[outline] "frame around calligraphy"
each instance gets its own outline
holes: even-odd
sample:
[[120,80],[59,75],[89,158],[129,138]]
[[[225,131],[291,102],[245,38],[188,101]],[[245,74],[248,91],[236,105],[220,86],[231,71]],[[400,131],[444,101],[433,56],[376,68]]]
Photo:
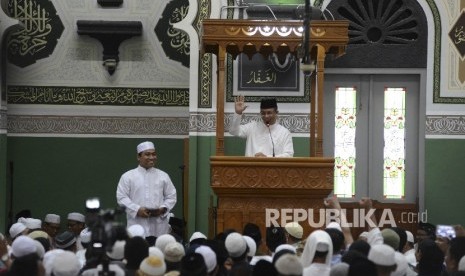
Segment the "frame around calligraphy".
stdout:
[[238,78],[241,78],[238,75],[238,57],[234,61],[229,54],[226,59],[226,70],[227,74],[226,79],[226,102],[234,102],[234,97],[240,94],[245,96],[245,100],[248,102],[259,102],[264,97],[274,96],[279,102],[298,103],[310,103],[310,78],[305,76],[301,72],[299,91],[282,91],[282,89],[276,89],[276,91],[269,90],[265,91],[238,91],[237,86]]
[[441,19],[438,8],[434,0],[426,0],[430,8],[433,15],[435,33],[434,40],[434,53],[433,76],[433,103],[450,104],[465,104],[465,97],[452,97],[441,90],[441,42],[442,44],[441,38],[442,34]]

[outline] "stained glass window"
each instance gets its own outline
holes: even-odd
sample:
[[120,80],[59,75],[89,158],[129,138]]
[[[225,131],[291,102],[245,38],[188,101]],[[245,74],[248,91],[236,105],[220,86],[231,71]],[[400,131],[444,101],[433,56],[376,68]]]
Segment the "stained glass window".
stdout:
[[383,179],[384,185],[383,194],[385,198],[392,198],[399,199],[405,197],[405,100],[406,92],[404,88],[386,88],[384,98],[384,154]]
[[334,194],[342,198],[350,198],[355,196],[355,168],[356,152],[355,145],[356,123],[356,91],[354,88],[346,87],[340,87],[336,89],[335,110],[335,159],[334,182]]

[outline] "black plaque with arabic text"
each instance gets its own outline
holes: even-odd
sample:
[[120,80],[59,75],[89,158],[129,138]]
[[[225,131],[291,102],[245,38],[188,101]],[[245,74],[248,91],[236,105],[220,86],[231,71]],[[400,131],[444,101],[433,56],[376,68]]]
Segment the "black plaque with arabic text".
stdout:
[[170,1],[166,6],[162,14],[162,18],[158,22],[155,28],[155,32],[160,42],[165,53],[170,59],[181,62],[184,67],[189,67],[190,61],[190,39],[188,34],[184,31],[173,27],[174,24],[183,20],[187,15],[189,7],[189,3],[188,0],[177,0],[175,1]]
[[288,55],[285,60],[279,61],[276,55],[271,55],[266,59],[260,54],[255,54],[250,61],[246,55],[242,54],[238,57],[238,91],[273,91],[292,92],[300,90],[300,84],[299,80],[300,76],[298,63],[293,55]]
[[64,30],[64,27],[51,0],[10,0],[8,3],[7,11],[10,16],[20,21],[23,27],[11,33],[7,40],[8,58],[9,62],[23,68],[35,63],[37,60],[45,58],[52,54]]
[[453,25],[449,33],[449,36],[454,46],[455,46],[457,50],[460,54],[462,58],[465,57],[465,12],[462,12],[456,23]]

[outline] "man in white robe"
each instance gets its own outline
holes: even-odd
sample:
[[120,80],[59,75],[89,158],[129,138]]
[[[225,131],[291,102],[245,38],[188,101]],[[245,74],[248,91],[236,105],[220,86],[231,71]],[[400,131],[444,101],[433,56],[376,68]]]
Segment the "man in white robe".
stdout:
[[127,226],[138,224],[144,228],[145,232],[145,237],[156,237],[169,233],[169,214],[177,201],[176,190],[168,174],[161,170],[155,167],[157,157],[154,144],[151,142],[143,142],[137,146],[138,160],[140,166],[127,172],[122,175],[118,184],[116,194],[118,205],[126,207],[127,221]]
[[230,134],[244,138],[246,138],[246,145],[245,156],[266,157],[293,157],[294,151],[292,137],[290,131],[277,122],[277,117],[278,111],[276,99],[263,99],[261,102],[260,109],[261,121],[255,121],[242,125],[241,124],[241,120],[243,112],[247,107],[244,102],[244,96],[241,95],[236,97],[235,102],[235,113],[229,130]]
[[303,275],[306,276],[318,275],[319,276],[330,276],[330,268],[333,251],[332,241],[330,236],[327,232],[320,230],[315,230],[308,237],[301,257],[301,261],[304,268]]

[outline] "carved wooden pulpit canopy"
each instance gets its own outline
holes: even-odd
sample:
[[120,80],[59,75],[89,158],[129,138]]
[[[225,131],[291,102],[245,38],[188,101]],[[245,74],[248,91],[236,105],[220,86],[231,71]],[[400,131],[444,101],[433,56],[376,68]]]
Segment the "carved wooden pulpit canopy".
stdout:
[[[266,56],[275,52],[279,58],[290,53],[297,56],[297,51],[301,48],[303,33],[303,21],[275,20],[243,20],[205,19],[202,24],[201,47],[201,53],[212,53],[216,55],[218,68],[217,81],[216,156],[224,156],[224,125],[225,63],[226,53],[231,54],[234,58],[243,52],[250,57],[259,52]],[[322,148],[323,142],[323,119],[324,63],[326,54],[330,53],[337,57],[344,54],[348,41],[348,28],[349,22],[344,20],[325,21],[319,20],[312,20],[310,26],[310,47],[311,59],[316,61],[316,74],[312,74],[310,120],[310,156],[323,156]]]
[[[217,106],[216,129],[216,156],[211,156],[211,186],[218,197],[217,211],[214,224],[216,233],[228,228],[241,229],[246,222],[254,222],[264,231],[266,213],[270,208],[279,209],[317,209],[323,207],[323,199],[333,190],[334,158],[323,157],[322,147],[323,141],[323,102],[324,62],[326,55],[330,53],[337,57],[344,54],[348,40],[348,21],[311,21],[309,47],[312,60],[316,61],[316,71],[311,75],[310,157],[288,158],[263,158],[224,156],[224,115],[225,93],[225,60],[227,52],[235,57],[243,52],[250,57],[257,53],[267,56],[273,53],[282,58],[290,53],[297,56],[297,52],[301,47],[304,27],[302,21],[263,20],[259,21],[236,19],[232,20],[214,19],[207,19],[202,22],[201,53],[214,53],[217,57]],[[308,224],[303,226],[306,233],[310,228]]]

